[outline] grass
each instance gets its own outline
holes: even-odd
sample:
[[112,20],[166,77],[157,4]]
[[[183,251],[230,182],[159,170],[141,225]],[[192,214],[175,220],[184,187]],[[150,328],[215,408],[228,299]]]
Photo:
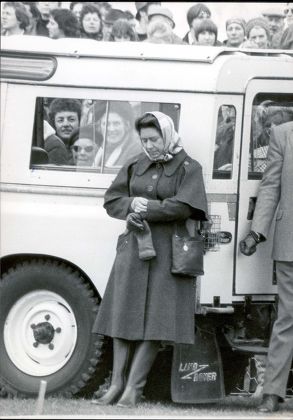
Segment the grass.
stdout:
[[[144,402],[140,404],[135,408],[127,409],[120,408],[115,406],[99,406],[91,404],[89,399],[74,399],[54,398],[50,397],[45,399],[42,416],[59,418],[61,416],[64,418],[72,418],[78,416],[97,418],[111,418],[115,417],[130,418],[152,418],[162,417],[171,418],[178,417],[182,418],[187,417],[206,419],[213,418],[250,419],[254,418],[293,419],[293,398],[284,402],[280,407],[280,411],[270,415],[259,415],[256,409],[260,399],[242,396],[230,396],[217,403],[197,404],[176,404],[172,402]],[[0,400],[0,418],[7,417],[13,418],[18,416],[22,416],[34,417],[36,406],[36,400],[32,399],[9,399],[4,398]]]

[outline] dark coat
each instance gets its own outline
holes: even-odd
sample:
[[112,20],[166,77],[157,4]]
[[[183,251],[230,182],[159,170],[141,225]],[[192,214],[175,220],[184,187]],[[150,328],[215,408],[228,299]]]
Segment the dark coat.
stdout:
[[149,224],[157,256],[151,260],[145,261],[139,259],[136,235],[132,232],[121,234],[118,239],[116,256],[98,315],[93,328],[94,333],[131,340],[161,340],[187,344],[194,342],[195,279],[171,275],[171,240],[175,222],[184,223],[186,219],[207,220],[207,204],[201,165],[192,159],[182,150],[170,161],[163,163],[151,162],[146,155],[142,154],[131,163],[123,167],[106,193],[104,206],[111,217],[125,220],[128,213],[132,211],[130,206],[134,197],[144,197],[148,199],[147,212],[143,215]]

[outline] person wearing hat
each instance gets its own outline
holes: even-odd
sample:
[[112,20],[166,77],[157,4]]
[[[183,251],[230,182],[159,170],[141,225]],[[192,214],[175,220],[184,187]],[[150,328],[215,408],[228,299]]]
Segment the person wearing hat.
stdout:
[[[148,36],[147,41],[152,41],[152,39],[161,37],[162,42],[176,44],[181,44],[185,43],[172,31],[175,27],[175,23],[174,21],[172,12],[168,9],[158,5],[150,5],[148,12],[148,25],[147,30]],[[166,41],[164,41],[164,37],[159,36],[154,34],[157,33],[167,34]]]
[[114,22],[118,20],[118,19],[122,19],[127,20],[127,19],[123,11],[119,9],[110,9],[103,21],[103,41],[110,41],[111,39],[111,34]]
[[284,30],[285,22],[285,17],[284,13],[280,10],[276,8],[271,8],[262,12],[262,16],[267,20],[270,30],[271,38],[271,47],[274,48],[279,48],[280,44],[280,41]]
[[147,39],[147,35],[148,15],[148,9],[151,4],[161,5],[161,2],[135,2],[135,4],[137,12],[135,17],[138,22],[138,26],[136,30],[138,37],[139,41],[143,41]]
[[245,30],[247,40],[239,46],[242,48],[267,49],[271,47],[271,40],[269,26],[266,20],[260,17],[261,18],[254,18],[249,20],[246,25]]
[[202,3],[198,3],[190,7],[187,13],[187,21],[190,29],[186,34],[183,39],[183,41],[190,45],[195,44],[197,43],[194,34],[194,30],[195,28],[202,20],[211,18],[211,13],[210,9],[204,4]]
[[240,46],[245,40],[245,27],[246,23],[245,20],[239,17],[235,17],[228,19],[226,22],[226,28],[227,40],[226,40],[222,43],[228,47],[235,48],[236,48]]

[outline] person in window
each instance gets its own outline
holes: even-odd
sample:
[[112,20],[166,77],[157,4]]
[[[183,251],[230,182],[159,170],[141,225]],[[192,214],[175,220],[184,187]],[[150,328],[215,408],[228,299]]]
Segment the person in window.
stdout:
[[38,19],[36,27],[36,34],[40,36],[49,36],[49,32],[47,26],[48,22],[49,24],[50,11],[61,6],[61,2],[46,2],[40,1],[42,2],[36,2],[36,5],[41,15],[40,19]]
[[265,49],[270,48],[271,44],[270,45],[271,39],[269,27],[267,21],[263,18],[255,18],[248,21],[245,28],[246,36],[247,40],[243,42],[240,46],[242,48]]
[[[163,112],[147,112],[136,120],[135,126],[141,140],[143,151],[138,157],[129,160],[122,168],[105,195],[104,206],[109,216],[126,221],[127,231],[118,237],[116,257],[93,329],[94,333],[112,337],[114,353],[111,385],[105,394],[92,402],[98,404],[112,404],[118,401],[119,407],[133,407],[139,402],[151,367],[155,359],[162,340],[177,343],[194,344],[194,297],[195,283],[194,279],[171,274],[172,236],[176,225],[184,227],[187,219],[198,220],[207,220],[207,202],[202,173],[201,165],[186,153],[171,118]],[[150,230],[155,253],[147,259],[140,257],[137,236],[146,223]],[[131,348],[135,353],[130,361]]]
[[217,40],[218,30],[218,29],[216,25],[212,20],[208,19],[205,19],[201,21],[201,23],[194,28],[194,33],[197,44],[195,45],[210,46],[216,46],[223,45]]
[[235,18],[231,18],[226,21],[226,30],[227,40],[224,41],[223,44],[228,47],[234,48],[238,48],[245,40],[245,27],[246,23],[245,20],[239,17],[233,17]]
[[282,35],[284,31],[285,23],[285,15],[281,9],[282,8],[277,8],[273,7],[275,8],[270,8],[265,10],[262,12],[262,16],[267,20],[269,26],[271,39],[271,47],[277,49],[281,48],[280,47],[280,42]]
[[122,19],[118,19],[118,20],[114,22],[111,33],[110,37],[110,41],[120,42],[127,41],[138,41],[138,40],[137,36],[130,23],[126,20]]
[[52,127],[55,131],[57,136],[62,140],[66,147],[68,155],[68,160],[72,160],[72,156],[70,148],[70,142],[71,138],[80,127],[81,112],[82,106],[80,101],[76,99],[66,98],[55,98],[50,104],[48,112],[49,118],[49,122]]
[[78,38],[80,34],[79,27],[79,23],[75,15],[72,11],[67,9],[58,8],[51,10],[48,25],[47,25],[49,32],[49,37],[53,39],[58,39],[67,37],[74,38]]
[[196,44],[197,42],[195,37],[194,30],[201,22],[202,20],[211,18],[211,13],[210,9],[204,4],[202,3],[198,3],[192,6],[191,6],[187,13],[187,19],[190,29],[186,34],[183,39],[183,41],[190,45]]
[[126,160],[141,153],[141,148],[140,143],[134,134],[134,120],[132,108],[128,102],[116,101],[111,101],[107,112],[105,105],[96,104],[95,106],[94,115],[97,138],[103,139],[103,143],[97,154],[95,162],[95,166],[101,166],[103,158],[105,167],[114,167],[118,168],[122,166]]
[[78,130],[71,139],[70,144],[70,148],[72,152],[72,164],[81,167],[93,167],[98,147],[94,140],[93,136],[93,132],[92,128],[88,127],[83,129],[81,134]]
[[5,2],[2,7],[1,16],[1,36],[16,35],[24,35],[26,29],[29,25],[30,21],[29,16],[25,7],[21,2]]
[[52,164],[61,165],[66,165],[68,162],[68,152],[66,147],[62,140],[57,136],[55,131],[48,122],[44,120],[43,130],[44,136],[44,148],[48,155],[48,163]]
[[84,3],[82,9],[80,13],[80,18],[81,38],[86,38],[93,39],[99,41],[103,41],[103,28],[101,15],[99,10],[92,2]]

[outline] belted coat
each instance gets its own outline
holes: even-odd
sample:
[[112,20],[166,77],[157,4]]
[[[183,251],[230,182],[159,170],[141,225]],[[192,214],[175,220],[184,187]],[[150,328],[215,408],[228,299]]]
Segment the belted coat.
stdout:
[[175,223],[182,224],[189,218],[196,220],[207,220],[207,203],[201,165],[182,150],[171,160],[163,163],[154,163],[143,153],[122,168],[105,195],[104,207],[111,217],[125,220],[128,214],[132,212],[131,203],[134,197],[144,197],[148,199],[147,211],[143,215],[149,224],[156,253],[156,257],[146,261],[139,258],[137,239],[133,231],[121,234],[118,238],[116,256],[98,314],[93,327],[93,332],[108,336],[130,340],[159,340],[190,344],[194,343],[195,279],[173,275],[171,271],[172,239]]

